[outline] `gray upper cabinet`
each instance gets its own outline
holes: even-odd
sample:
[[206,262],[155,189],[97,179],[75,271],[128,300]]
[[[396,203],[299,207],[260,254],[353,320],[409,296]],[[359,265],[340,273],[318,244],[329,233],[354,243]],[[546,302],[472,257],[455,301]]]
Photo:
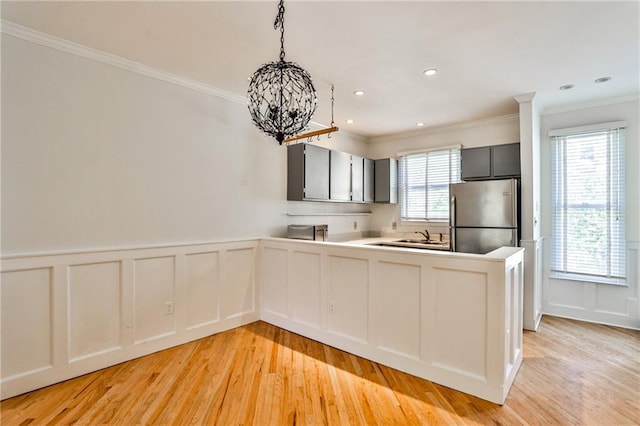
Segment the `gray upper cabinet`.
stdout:
[[374,165],[374,174],[375,192],[374,201],[377,203],[397,203],[398,198],[397,169],[397,160],[388,158],[389,159],[383,159],[375,160]]
[[287,146],[288,154],[287,199],[295,201],[309,200],[326,201],[329,199],[329,181],[330,159],[330,150],[317,146],[306,144],[298,144]]
[[335,201],[351,201],[351,155],[347,153],[331,150],[330,153],[330,182],[329,184],[330,192],[329,199]]
[[[301,143],[287,146],[288,153],[287,164],[288,169],[287,182],[287,199],[293,201],[324,201],[362,203],[385,202],[390,201],[378,201],[375,192],[375,164],[374,160],[343,152],[328,149],[313,145]],[[387,198],[393,193],[397,192],[396,168],[387,173],[387,178],[382,180],[386,186]],[[394,183],[396,190],[388,189],[390,181]],[[394,174],[394,179],[389,181],[389,173]],[[392,166],[386,165],[387,169]]]
[[363,186],[363,201],[366,203],[370,203],[374,202],[375,193],[374,188],[374,160],[363,158],[364,167],[363,178],[364,179]]
[[490,147],[481,147],[479,148],[475,148],[463,149],[461,152],[461,158],[462,180],[467,180],[487,178],[491,177],[491,151]]
[[514,177],[520,177],[521,173],[520,168],[520,143],[514,143],[512,144],[500,145],[463,149],[461,153],[462,180],[481,180]]
[[364,163],[365,159],[362,157],[354,155],[351,155],[351,201],[356,202],[364,202]]
[[518,177],[521,175],[520,160],[520,143],[510,144],[493,146],[491,151],[492,155],[491,165],[492,163],[492,175],[495,177]]

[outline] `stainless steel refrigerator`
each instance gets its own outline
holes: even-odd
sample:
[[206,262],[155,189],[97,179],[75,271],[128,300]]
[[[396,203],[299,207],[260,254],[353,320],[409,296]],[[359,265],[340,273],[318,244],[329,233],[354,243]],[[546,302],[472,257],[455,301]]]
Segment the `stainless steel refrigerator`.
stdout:
[[519,200],[518,191],[520,182],[516,179],[499,180],[475,181],[450,185],[450,235],[452,251],[484,254],[503,246],[519,246]]

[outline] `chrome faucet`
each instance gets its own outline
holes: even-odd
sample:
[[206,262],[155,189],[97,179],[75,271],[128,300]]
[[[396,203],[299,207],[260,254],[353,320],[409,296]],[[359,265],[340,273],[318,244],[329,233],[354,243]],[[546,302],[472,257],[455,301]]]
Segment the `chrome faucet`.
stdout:
[[424,232],[419,231],[415,231],[415,233],[418,233],[422,235],[426,238],[427,241],[430,241],[430,235],[427,229],[426,228]]

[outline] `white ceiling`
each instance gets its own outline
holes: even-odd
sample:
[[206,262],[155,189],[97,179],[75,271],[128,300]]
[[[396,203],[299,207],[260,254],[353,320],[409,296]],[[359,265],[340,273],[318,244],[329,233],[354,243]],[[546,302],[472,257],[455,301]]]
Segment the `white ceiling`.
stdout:
[[[379,1],[289,1],[285,2],[285,41],[286,59],[297,63],[310,72],[319,95],[319,106],[314,121],[328,126],[331,120],[330,85],[335,84],[335,124],[343,129],[368,137],[415,130],[417,121],[433,127],[516,113],[519,107],[512,96],[536,91],[542,109],[625,96],[637,96],[640,92],[640,2],[587,2]],[[261,64],[279,59],[279,32],[273,29],[277,0],[256,2],[238,1],[115,2],[111,1],[69,2],[2,2],[2,19],[223,89],[244,96],[248,87],[248,78]],[[428,68],[438,68],[438,75],[426,78],[421,72]],[[607,75],[613,79],[597,85],[593,80]],[[363,98],[352,95],[357,88],[367,91]],[[564,84],[575,84],[572,90],[557,90]],[[351,117],[353,124],[344,123]]]

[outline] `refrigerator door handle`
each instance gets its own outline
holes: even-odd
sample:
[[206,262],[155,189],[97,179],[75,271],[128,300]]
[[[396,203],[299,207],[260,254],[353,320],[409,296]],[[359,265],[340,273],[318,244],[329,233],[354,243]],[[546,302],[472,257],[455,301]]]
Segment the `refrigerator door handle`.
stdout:
[[456,249],[456,199],[455,195],[451,196],[450,205],[450,250],[455,253]]
[[[512,213],[512,222],[511,222],[513,227],[519,227],[517,213],[518,209],[517,208],[518,192],[517,183],[515,179],[511,179],[512,197],[511,195]],[[518,246],[518,242],[516,240],[513,246]]]

